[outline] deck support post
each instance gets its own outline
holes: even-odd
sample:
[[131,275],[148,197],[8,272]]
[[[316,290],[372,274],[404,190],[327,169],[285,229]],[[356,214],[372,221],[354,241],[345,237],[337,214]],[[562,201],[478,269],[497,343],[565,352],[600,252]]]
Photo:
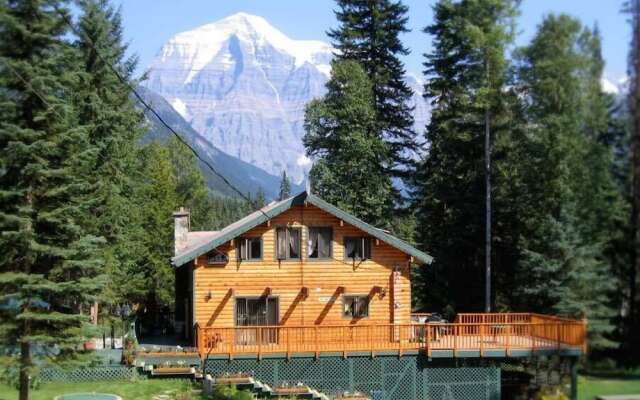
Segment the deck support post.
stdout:
[[578,382],[578,365],[577,358],[573,357],[572,356],[570,363],[571,363],[570,368],[571,376],[570,395],[570,399],[573,400],[578,400],[577,390]]
[[345,327],[343,325],[341,328],[342,338],[343,356],[344,360],[345,359],[347,358],[346,341]]
[[320,353],[319,349],[318,334],[318,325],[315,325],[314,329],[314,333],[315,351],[315,358],[316,360],[319,359],[319,355]]
[[484,357],[484,324],[480,324],[479,326],[480,332],[480,357]]
[[257,332],[258,352],[258,360],[259,362],[262,358],[262,328],[260,327],[257,328]]

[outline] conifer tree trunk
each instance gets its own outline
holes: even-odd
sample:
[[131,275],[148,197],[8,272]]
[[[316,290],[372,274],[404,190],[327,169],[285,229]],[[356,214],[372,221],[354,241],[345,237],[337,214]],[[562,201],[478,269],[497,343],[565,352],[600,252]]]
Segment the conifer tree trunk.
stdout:
[[[19,400],[29,400],[29,370],[31,363],[30,344],[22,342],[21,347],[20,371],[19,374]],[[25,323],[25,330],[27,327],[27,323]]]

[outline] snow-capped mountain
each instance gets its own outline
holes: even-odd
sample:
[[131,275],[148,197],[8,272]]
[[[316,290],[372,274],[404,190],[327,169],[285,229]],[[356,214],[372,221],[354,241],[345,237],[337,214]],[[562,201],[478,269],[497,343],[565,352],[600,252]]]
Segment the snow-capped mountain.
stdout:
[[[277,176],[285,169],[295,183],[300,183],[311,166],[310,160],[305,156],[302,142],[305,105],[312,99],[324,95],[324,85],[329,77],[333,48],[322,41],[293,40],[269,24],[264,18],[243,13],[238,13],[221,20],[175,35],[161,49],[150,67],[149,78],[145,86],[164,97],[191,125],[195,130],[213,145],[227,153]],[[407,82],[418,92],[413,100],[416,107],[416,129],[422,133],[428,116],[428,107],[420,96],[421,86],[415,78],[407,77]]]
[[606,93],[612,94],[613,95],[618,96],[622,95],[627,92],[628,88],[628,77],[624,76],[617,79],[611,79],[604,77],[602,78],[601,83],[602,90]]

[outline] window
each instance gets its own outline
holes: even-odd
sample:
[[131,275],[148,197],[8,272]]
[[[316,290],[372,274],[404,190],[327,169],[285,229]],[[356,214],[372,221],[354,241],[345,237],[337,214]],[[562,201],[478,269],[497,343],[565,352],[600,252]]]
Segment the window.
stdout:
[[296,259],[300,259],[301,249],[300,243],[301,239],[300,228],[295,228],[279,227],[276,231],[276,247],[277,260]]
[[371,259],[371,243],[370,238],[366,237],[345,237],[344,240],[345,253],[345,258],[349,258],[362,260]]
[[213,250],[213,251],[207,254],[207,265],[223,265],[227,263],[228,259],[227,255],[216,250]]
[[278,325],[279,311],[278,303],[278,298],[269,296],[256,298],[248,297],[242,297],[236,298],[235,307],[235,322],[237,327],[270,326],[274,328],[265,328],[258,330],[249,328],[245,329],[241,328],[236,330],[235,334],[236,340],[236,344],[243,345],[255,345],[259,343],[268,344],[274,344],[278,343],[278,329],[272,326]]
[[369,300],[368,296],[343,296],[343,317],[352,318],[361,318],[368,317],[369,313]]
[[262,257],[262,241],[260,237],[255,237],[251,238],[242,238],[238,239],[237,250],[238,256],[238,260],[260,260]]
[[328,227],[313,227],[309,229],[309,238],[308,243],[309,247],[308,252],[308,257],[320,259],[325,258],[330,258],[332,255],[332,228]]

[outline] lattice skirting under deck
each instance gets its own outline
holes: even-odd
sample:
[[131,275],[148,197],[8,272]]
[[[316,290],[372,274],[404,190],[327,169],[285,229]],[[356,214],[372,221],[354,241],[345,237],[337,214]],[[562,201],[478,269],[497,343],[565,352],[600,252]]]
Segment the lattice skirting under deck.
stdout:
[[421,356],[406,356],[350,357],[346,359],[341,357],[295,358],[288,360],[282,358],[264,359],[259,361],[254,359],[238,359],[229,361],[224,359],[210,359],[206,361],[205,372],[214,376],[225,373],[252,372],[256,379],[272,385],[303,383],[326,394],[335,394],[346,391],[358,391],[367,393],[375,400],[500,400],[500,369],[492,366],[484,367],[445,367],[432,365]]

